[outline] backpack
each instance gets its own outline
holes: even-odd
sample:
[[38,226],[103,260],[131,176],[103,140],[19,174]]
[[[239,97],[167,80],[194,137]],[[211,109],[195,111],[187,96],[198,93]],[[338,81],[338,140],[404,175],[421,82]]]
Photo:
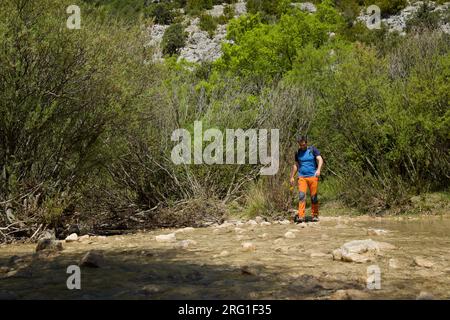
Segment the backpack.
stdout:
[[[316,157],[320,155],[321,155],[318,151],[318,149],[313,146],[308,146],[307,149],[307,151],[311,152],[313,155],[316,161],[315,160],[316,166],[316,170],[318,165]],[[301,165],[300,159],[299,161],[298,159],[298,154],[299,150],[297,150],[295,154],[295,162],[297,162],[298,166],[299,169]],[[323,159],[323,156],[322,157]]]

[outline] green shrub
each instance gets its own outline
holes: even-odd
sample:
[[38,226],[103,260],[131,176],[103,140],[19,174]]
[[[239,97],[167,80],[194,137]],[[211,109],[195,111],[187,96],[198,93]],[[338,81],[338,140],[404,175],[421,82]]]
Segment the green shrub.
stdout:
[[381,15],[384,16],[395,14],[399,12],[407,6],[408,2],[407,0],[376,0],[374,1],[370,0],[366,0],[365,5],[369,6],[373,4],[377,5],[380,9],[381,11]]
[[438,29],[440,25],[441,18],[438,12],[432,12],[433,9],[431,7],[427,2],[424,2],[419,9],[410,20],[407,21],[407,31],[414,31],[433,30]]
[[211,38],[214,34],[218,24],[215,18],[208,14],[203,14],[200,16],[200,20],[199,25],[201,30],[208,32],[208,33]]
[[192,15],[199,15],[202,11],[212,9],[213,5],[213,0],[187,0],[186,7],[187,13],[191,14]]
[[163,36],[162,43],[161,43],[163,55],[173,55],[178,54],[180,49],[184,47],[186,39],[186,35],[182,24],[173,24],[167,28]]
[[166,3],[155,3],[157,4],[152,4],[147,11],[149,16],[153,18],[154,18],[154,22],[158,24],[168,25],[172,23],[175,15],[174,14],[171,10],[171,7]]

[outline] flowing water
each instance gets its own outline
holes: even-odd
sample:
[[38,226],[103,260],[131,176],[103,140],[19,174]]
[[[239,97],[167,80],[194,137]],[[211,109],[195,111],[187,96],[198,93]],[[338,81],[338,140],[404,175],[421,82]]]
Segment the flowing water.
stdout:
[[[303,228],[299,225],[273,223],[269,225],[234,224],[223,227],[216,226],[176,232],[176,242],[157,242],[154,236],[178,231],[174,229],[164,229],[110,237],[92,237],[88,240],[63,243],[64,250],[58,253],[34,253],[36,244],[0,245],[0,297],[23,299],[340,299],[344,298],[363,299],[415,299],[422,292],[426,292],[436,299],[450,299],[450,216],[433,217],[372,218],[368,217],[323,217],[319,223],[309,223]],[[371,239],[392,244],[397,248],[380,251],[372,262],[360,263],[333,260],[332,251],[349,241]],[[66,272],[69,265],[78,265],[82,257],[90,250],[100,251],[105,259],[99,268],[81,267],[81,290],[69,290],[65,282],[69,276]],[[372,265],[380,270],[380,289],[368,289],[367,280]],[[388,233],[379,235],[368,235],[368,228],[385,229]],[[421,266],[414,262],[418,256],[427,261],[427,266]],[[192,240],[187,247],[180,247],[180,240]],[[247,251],[241,245],[246,242],[252,242]],[[289,230],[293,234],[295,238],[284,237]]]

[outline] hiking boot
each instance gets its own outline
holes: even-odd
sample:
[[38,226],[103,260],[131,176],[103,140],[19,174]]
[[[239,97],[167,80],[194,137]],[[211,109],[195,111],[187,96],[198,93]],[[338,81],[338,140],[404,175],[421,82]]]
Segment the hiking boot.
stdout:
[[304,219],[299,217],[297,214],[294,218],[294,223],[298,223],[296,224],[303,223],[304,221]]
[[312,222],[319,222],[319,217],[316,216],[312,218]]

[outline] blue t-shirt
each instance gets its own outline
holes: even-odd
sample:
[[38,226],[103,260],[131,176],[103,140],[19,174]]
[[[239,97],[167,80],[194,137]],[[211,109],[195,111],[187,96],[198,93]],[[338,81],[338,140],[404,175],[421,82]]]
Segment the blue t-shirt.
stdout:
[[314,177],[317,169],[316,157],[320,155],[320,151],[312,145],[305,150],[298,150],[295,155],[295,160],[298,165],[298,171],[299,177]]

